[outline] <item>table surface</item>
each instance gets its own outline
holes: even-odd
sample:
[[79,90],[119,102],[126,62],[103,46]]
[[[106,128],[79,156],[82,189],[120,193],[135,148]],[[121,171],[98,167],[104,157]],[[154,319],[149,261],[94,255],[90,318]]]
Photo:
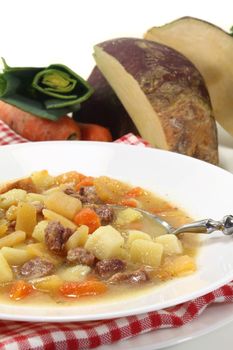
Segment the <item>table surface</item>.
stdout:
[[[47,66],[52,63],[62,63],[68,66],[84,77],[88,76],[94,64],[92,53],[94,44],[115,37],[141,37],[146,30],[155,25],[161,25],[182,16],[193,16],[209,21],[228,31],[233,24],[233,0],[222,0],[216,3],[211,0],[190,2],[186,0],[163,0],[160,4],[155,0],[120,0],[116,1],[102,0],[86,0],[82,2],[71,0],[62,1],[56,0],[33,2],[29,0],[9,0],[1,4],[1,13],[0,30],[2,34],[0,48],[1,54],[6,60],[9,65],[26,66]],[[232,348],[233,332],[233,321],[227,325],[211,333],[168,348],[166,349],[181,350],[186,349],[193,350],[207,348],[214,350],[222,349],[227,350]]]

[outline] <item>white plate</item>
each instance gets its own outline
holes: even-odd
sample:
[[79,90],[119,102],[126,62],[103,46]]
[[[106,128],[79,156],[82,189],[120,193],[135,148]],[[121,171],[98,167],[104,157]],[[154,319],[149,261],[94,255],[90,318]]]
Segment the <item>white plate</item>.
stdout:
[[[60,141],[62,142],[47,142],[5,146],[0,149],[0,157],[1,181],[28,175],[33,171],[41,169],[47,169],[53,174],[74,169],[93,176],[105,174],[151,190],[185,209],[195,218],[211,217],[216,220],[232,212],[233,182],[233,175],[219,168],[192,158],[169,152],[147,148],[107,143]],[[156,286],[142,295],[136,295],[122,300],[101,302],[94,305],[73,305],[67,313],[67,307],[33,306],[33,314],[31,314],[32,307],[23,306],[1,305],[0,315],[1,319],[7,319],[35,321],[80,321],[113,318],[156,310],[171,306],[197,297],[215,289],[233,279],[233,241],[231,237],[225,237],[220,233],[216,233],[211,236],[203,236],[202,241],[203,246],[200,250],[197,261],[198,269],[196,273],[186,277],[173,280],[160,286]]]

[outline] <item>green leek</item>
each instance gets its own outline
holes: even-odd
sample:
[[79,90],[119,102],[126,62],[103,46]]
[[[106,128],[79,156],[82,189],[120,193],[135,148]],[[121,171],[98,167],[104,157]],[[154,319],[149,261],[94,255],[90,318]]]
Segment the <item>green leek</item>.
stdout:
[[9,67],[3,58],[4,67],[3,71],[0,75],[0,100],[15,106],[23,110],[39,117],[54,120],[68,113],[76,111],[80,108],[81,103],[88,99],[93,92],[92,87],[81,77],[64,65],[58,64],[53,64],[46,68],[20,67]]

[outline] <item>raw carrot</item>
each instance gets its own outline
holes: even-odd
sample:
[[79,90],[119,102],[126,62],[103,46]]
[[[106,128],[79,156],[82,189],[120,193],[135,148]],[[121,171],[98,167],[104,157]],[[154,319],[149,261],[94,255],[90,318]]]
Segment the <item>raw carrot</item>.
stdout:
[[112,140],[112,136],[109,130],[106,128],[102,126],[95,124],[81,123],[77,124],[79,125],[81,132],[81,138],[82,140],[93,141],[100,141],[111,142]]
[[2,101],[0,101],[0,119],[8,125],[12,129],[17,133],[28,140],[35,141],[61,140],[74,139],[80,139],[80,129],[77,123],[71,118],[67,116],[62,116],[59,120],[55,121],[50,120],[38,117],[26,112],[19,109],[13,106]]
[[105,293],[107,290],[107,286],[103,282],[96,280],[86,280],[88,281],[78,282],[64,282],[62,286],[60,287],[60,291],[64,296],[68,297],[72,297],[91,296],[99,295]]
[[78,225],[85,225],[89,227],[89,234],[93,233],[97,228],[101,226],[101,221],[99,217],[94,210],[93,210],[89,208],[84,208],[78,212],[74,218],[74,222]]
[[84,186],[93,186],[94,181],[93,177],[87,176],[85,178],[84,176],[81,180],[80,178],[80,182],[76,185],[76,191],[79,191],[80,188]]
[[33,289],[33,286],[25,281],[23,280],[18,280],[12,284],[9,295],[11,299],[15,300],[19,300],[27,296],[32,293]]

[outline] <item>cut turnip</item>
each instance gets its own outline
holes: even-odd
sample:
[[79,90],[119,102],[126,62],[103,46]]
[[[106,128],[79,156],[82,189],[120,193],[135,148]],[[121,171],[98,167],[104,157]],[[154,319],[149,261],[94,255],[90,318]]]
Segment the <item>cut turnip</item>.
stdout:
[[202,20],[190,17],[184,17],[160,27],[154,27],[148,30],[145,36],[146,39],[161,43],[169,46],[177,50],[183,54],[194,63],[204,78],[209,92],[213,108],[215,118],[225,130],[233,135],[233,37],[218,27]]
[[193,64],[181,54],[166,46],[150,41],[132,38],[119,38],[96,45],[94,56],[98,67],[115,92],[135,124],[142,137],[148,141],[152,146],[185,154],[216,164],[218,160],[216,125],[212,112],[209,96],[202,77]]

